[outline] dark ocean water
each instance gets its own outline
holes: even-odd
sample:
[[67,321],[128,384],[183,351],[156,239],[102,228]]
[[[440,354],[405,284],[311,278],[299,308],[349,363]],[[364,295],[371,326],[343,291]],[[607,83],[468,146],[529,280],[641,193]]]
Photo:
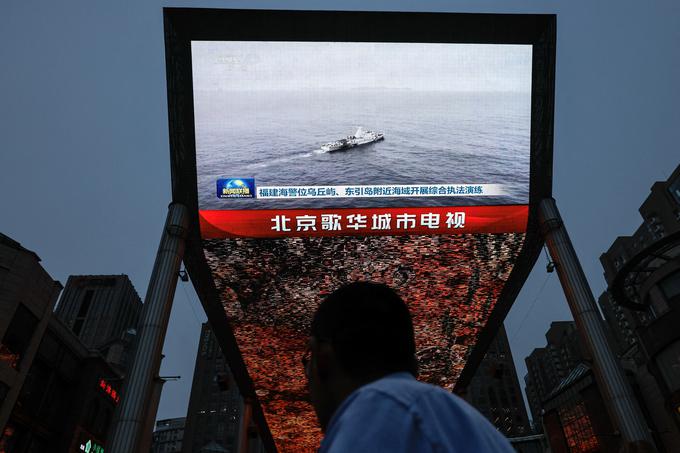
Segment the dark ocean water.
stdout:
[[[201,209],[260,209],[308,207],[446,206],[480,204],[528,204],[529,183],[530,93],[453,93],[367,90],[350,92],[333,91],[305,92],[219,92],[197,91],[195,95],[196,139],[199,205]],[[506,196],[469,198],[457,197],[303,200],[217,199],[215,181],[221,177],[254,178],[257,185],[450,184],[504,184]],[[353,133],[357,126],[385,133],[385,141],[337,153],[322,153],[319,145]]]

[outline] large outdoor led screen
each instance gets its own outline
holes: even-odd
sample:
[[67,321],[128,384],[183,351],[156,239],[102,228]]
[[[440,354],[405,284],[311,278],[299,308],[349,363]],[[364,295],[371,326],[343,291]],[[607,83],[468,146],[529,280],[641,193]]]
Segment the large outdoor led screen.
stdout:
[[[307,393],[301,362],[313,313],[324,296],[344,283],[360,280],[384,282],[397,290],[408,304],[414,320],[420,379],[453,391],[509,280],[519,256],[523,253],[531,208],[532,125],[534,44],[511,42],[454,42],[306,39],[303,33],[296,39],[189,39],[194,167],[195,225],[209,285],[234,344],[247,371],[248,381],[276,448],[282,451],[314,451],[321,436]],[[207,311],[214,325],[216,311]]]

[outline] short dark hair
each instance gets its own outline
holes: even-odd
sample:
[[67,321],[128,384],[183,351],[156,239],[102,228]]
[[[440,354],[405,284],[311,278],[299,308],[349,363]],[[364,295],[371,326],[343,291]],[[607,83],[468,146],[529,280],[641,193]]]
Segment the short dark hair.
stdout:
[[326,297],[320,305],[314,316],[311,327],[311,333],[317,340],[330,342],[341,365],[350,376],[358,378],[380,377],[391,373],[404,371],[416,375],[417,371],[413,325],[408,308],[399,295],[387,285],[369,282],[354,282],[341,287]]

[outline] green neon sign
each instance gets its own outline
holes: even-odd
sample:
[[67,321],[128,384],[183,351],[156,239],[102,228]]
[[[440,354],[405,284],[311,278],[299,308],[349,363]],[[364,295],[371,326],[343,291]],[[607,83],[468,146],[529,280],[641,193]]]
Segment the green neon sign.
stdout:
[[88,439],[86,443],[80,445],[80,450],[86,453],[104,453],[104,448],[103,446],[96,443],[90,439]]

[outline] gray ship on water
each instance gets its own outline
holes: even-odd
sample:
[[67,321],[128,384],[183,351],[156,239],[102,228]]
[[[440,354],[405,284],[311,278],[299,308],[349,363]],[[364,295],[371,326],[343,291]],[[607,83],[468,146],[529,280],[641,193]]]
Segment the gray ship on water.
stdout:
[[335,152],[348,150],[348,149],[384,140],[384,134],[382,133],[366,130],[361,127],[358,127],[356,132],[352,135],[350,135],[342,139],[321,145],[321,150],[325,152]]

